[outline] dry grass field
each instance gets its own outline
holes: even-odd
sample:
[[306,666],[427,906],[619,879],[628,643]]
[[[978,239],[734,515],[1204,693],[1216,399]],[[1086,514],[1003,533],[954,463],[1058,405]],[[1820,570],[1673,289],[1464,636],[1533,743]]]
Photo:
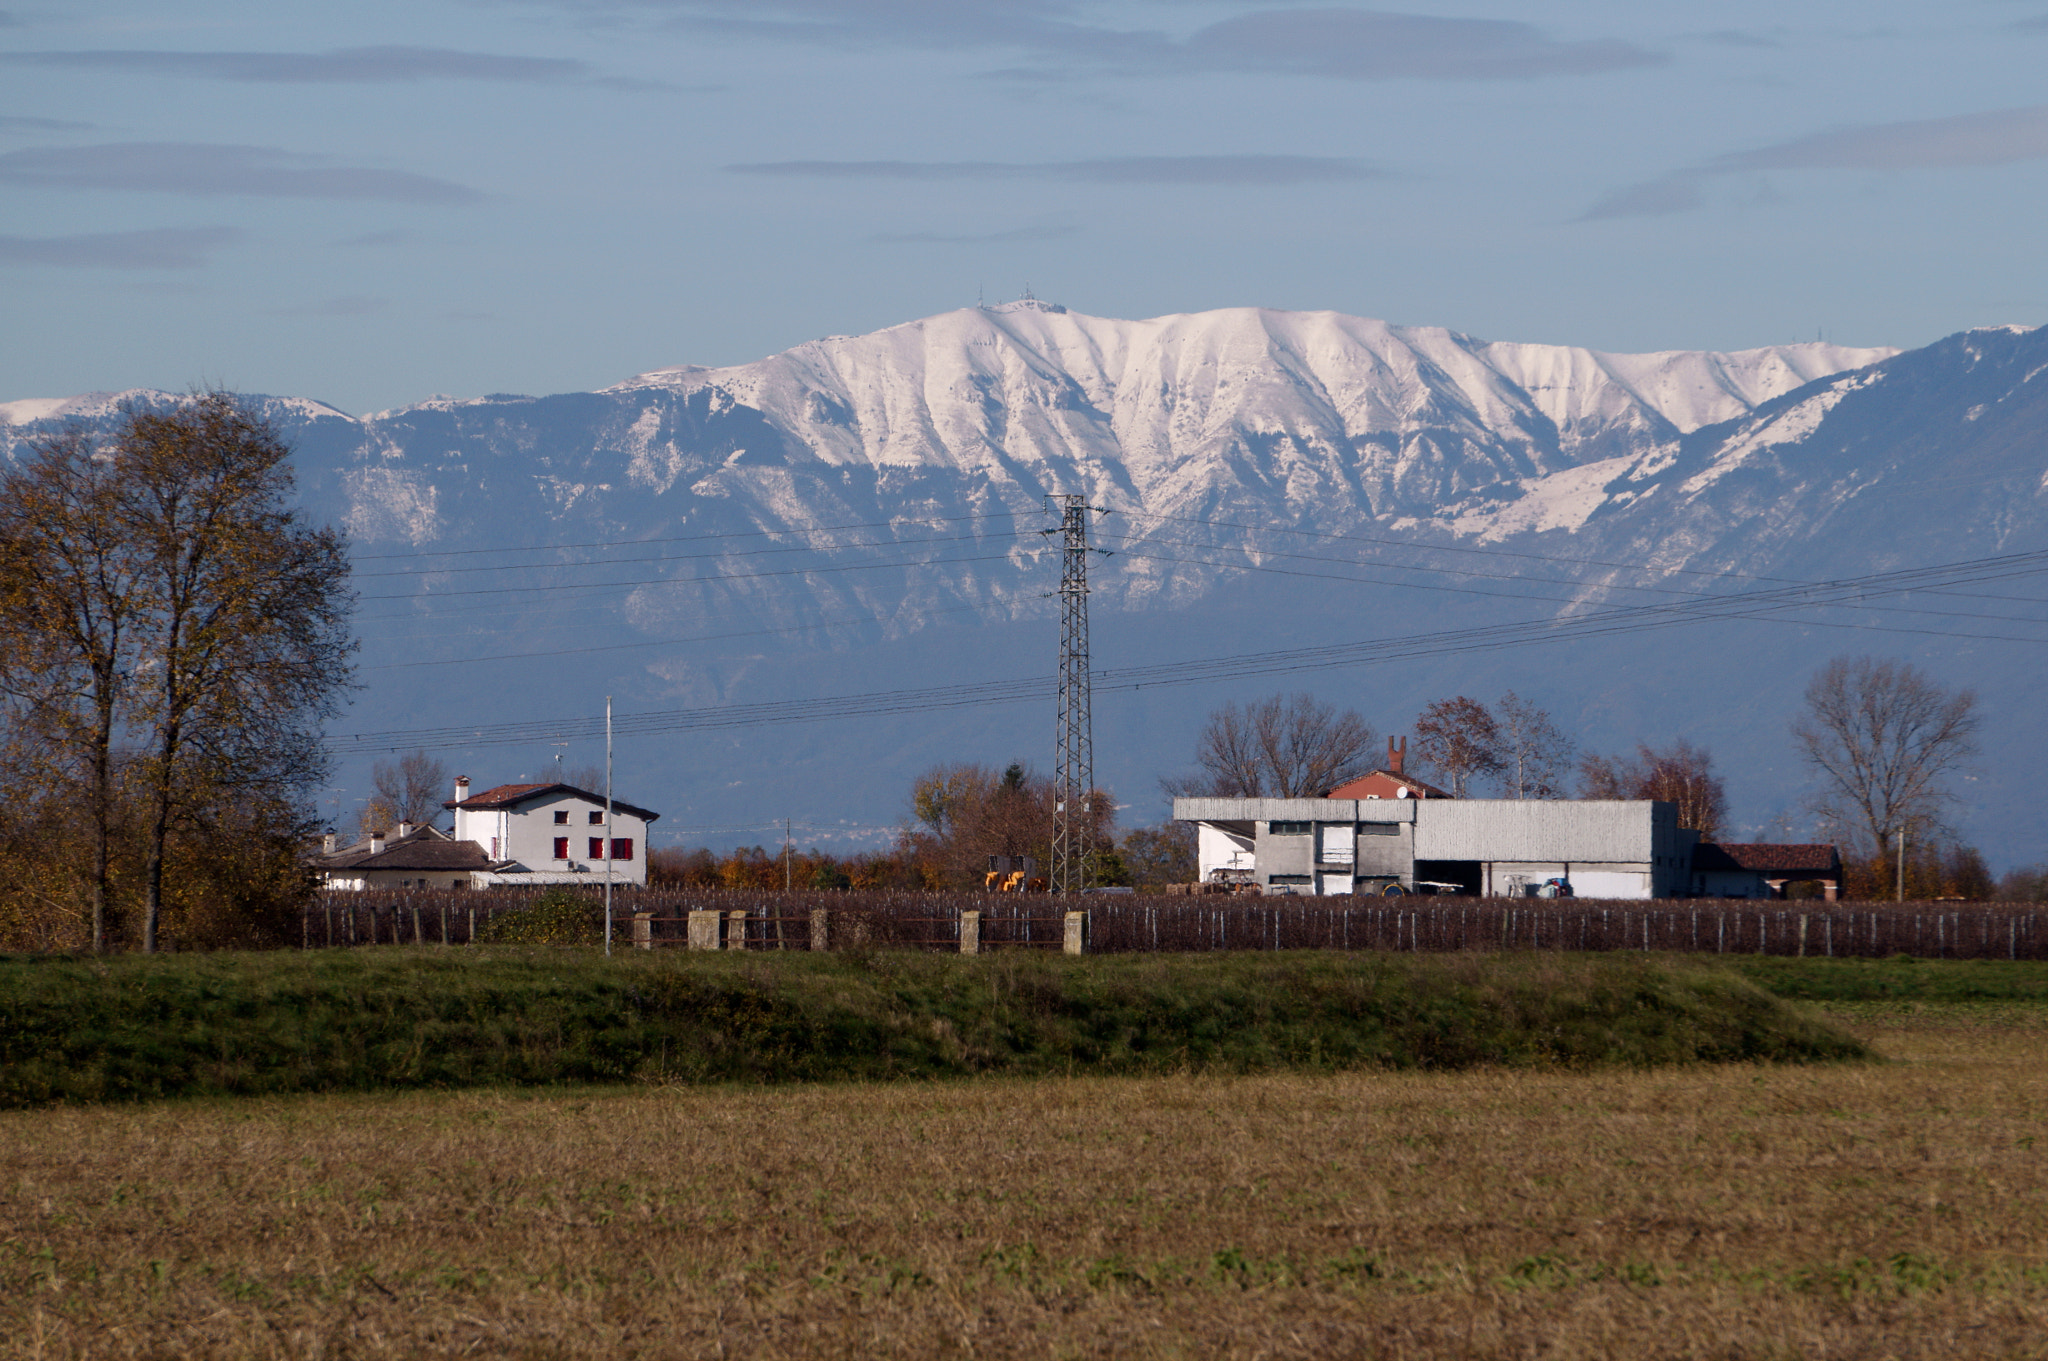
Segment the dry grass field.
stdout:
[[1837,1009],[1890,1063],[1624,1071],[954,1081],[876,1085],[624,1089],[272,1098],[0,1114],[0,1357],[1927,1357],[2048,1355],[2048,1024],[2039,1008],[1866,1005]]

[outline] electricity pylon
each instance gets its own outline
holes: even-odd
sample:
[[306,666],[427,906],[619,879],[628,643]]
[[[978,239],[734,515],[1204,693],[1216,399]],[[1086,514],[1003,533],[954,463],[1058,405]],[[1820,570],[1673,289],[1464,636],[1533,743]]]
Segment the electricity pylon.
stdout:
[[1093,509],[1080,494],[1048,495],[1047,508],[1061,513],[1061,527],[1042,532],[1063,535],[1060,595],[1062,606],[1058,691],[1059,711],[1055,746],[1053,838],[1051,848],[1050,889],[1057,894],[1084,889],[1091,874],[1089,841],[1092,823],[1090,802],[1093,796],[1089,626],[1087,604],[1088,515]]

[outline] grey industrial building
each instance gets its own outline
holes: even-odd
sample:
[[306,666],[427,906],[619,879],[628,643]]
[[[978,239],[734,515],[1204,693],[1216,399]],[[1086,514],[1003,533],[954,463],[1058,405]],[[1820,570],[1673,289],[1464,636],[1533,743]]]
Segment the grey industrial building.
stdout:
[[1661,801],[1397,799],[1285,799],[1179,798],[1174,801],[1174,818],[1197,824],[1200,877],[1258,884],[1266,890],[1311,894],[1404,892],[1439,886],[1487,896],[1517,896],[1536,891],[1550,879],[1565,879],[1579,897],[1653,899],[1694,893],[1693,860],[1700,833],[1677,826],[1677,805]]

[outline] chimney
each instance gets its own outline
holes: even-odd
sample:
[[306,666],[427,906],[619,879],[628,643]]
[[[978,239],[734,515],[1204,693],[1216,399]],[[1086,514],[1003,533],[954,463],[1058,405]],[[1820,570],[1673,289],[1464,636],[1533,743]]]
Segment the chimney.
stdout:
[[382,854],[386,848],[386,837],[383,831],[371,832],[370,839],[370,852],[373,856]]
[[1390,735],[1388,739],[1388,772],[1396,776],[1404,776],[1406,740],[1405,735],[1400,738],[1397,747],[1395,738]]
[[469,797],[470,789],[469,777],[461,775],[456,777],[454,788],[454,807],[452,811],[452,838],[458,841],[467,840],[466,831],[466,812],[459,805]]
[[470,779],[465,775],[455,777],[454,799],[458,803],[465,800],[469,797]]
[[408,821],[401,821],[397,827],[397,835],[400,840],[410,836],[415,829],[415,825]]
[[338,850],[338,838],[335,833],[329,832],[323,837],[323,853],[331,855]]

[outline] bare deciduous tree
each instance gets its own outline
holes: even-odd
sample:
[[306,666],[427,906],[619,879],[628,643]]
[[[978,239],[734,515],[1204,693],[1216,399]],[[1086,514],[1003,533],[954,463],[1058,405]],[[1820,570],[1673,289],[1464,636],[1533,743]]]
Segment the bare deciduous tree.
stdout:
[[1840,832],[1864,840],[1864,848],[1879,855],[1899,829],[1922,833],[1941,828],[1949,793],[1945,781],[1975,754],[1979,723],[1973,691],[1948,689],[1909,664],[1865,657],[1832,659],[1813,679],[1805,692],[1806,711],[1791,728],[1803,756],[1822,783],[1818,812]]
[[1575,743],[1555,725],[1548,713],[1509,690],[1495,706],[1502,780],[1508,797],[1519,799],[1562,799]]
[[1581,796],[1588,799],[1651,799],[1676,803],[1678,826],[1699,831],[1703,840],[1716,840],[1727,816],[1724,782],[1713,771],[1711,754],[1681,738],[1671,747],[1661,752],[1641,743],[1633,756],[1607,757],[1589,753],[1581,763]]
[[1503,769],[1500,729],[1495,719],[1483,704],[1464,696],[1434,702],[1424,709],[1416,721],[1417,755],[1426,768],[1446,782],[1453,797],[1465,798],[1472,781],[1497,774]]
[[403,822],[423,827],[435,825],[447,794],[449,775],[446,765],[423,750],[416,750],[393,762],[375,760],[372,770],[372,795],[359,816],[362,832],[385,831]]
[[1169,793],[1200,794],[1222,797],[1315,797],[1372,769],[1379,738],[1372,726],[1354,710],[1343,710],[1305,693],[1290,696],[1276,696],[1241,707],[1230,701],[1212,713],[1198,738],[1196,756],[1200,776],[1166,783]]

